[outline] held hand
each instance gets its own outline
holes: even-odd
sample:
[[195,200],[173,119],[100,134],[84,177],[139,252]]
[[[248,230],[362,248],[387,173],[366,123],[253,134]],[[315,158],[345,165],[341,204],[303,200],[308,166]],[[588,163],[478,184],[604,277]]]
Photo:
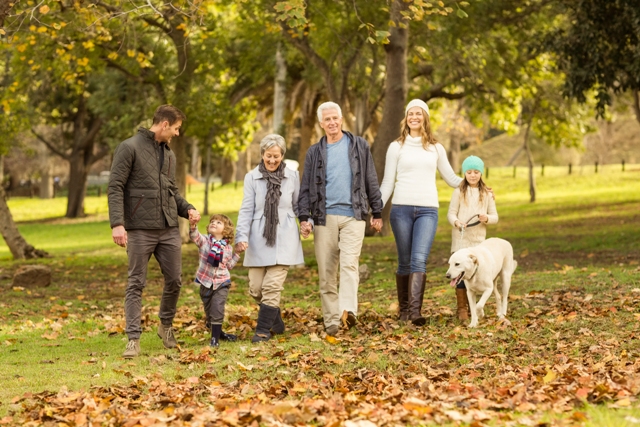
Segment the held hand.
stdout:
[[195,209],[190,209],[188,212],[189,216],[189,220],[190,224],[196,224],[200,221],[201,217],[199,212]]
[[308,221],[304,221],[300,223],[300,232],[303,238],[308,238],[313,229],[313,227]]
[[238,253],[239,254],[243,253],[247,248],[248,247],[248,243],[246,242],[238,242],[234,247],[234,252]]
[[122,247],[126,247],[128,242],[128,238],[127,233],[124,227],[125,226],[117,226],[112,229],[112,235],[114,243]]
[[486,224],[488,221],[488,216],[484,214],[480,214],[479,216],[479,220],[483,223]]
[[377,218],[377,219],[372,217],[370,222],[371,226],[376,232],[380,232],[383,226],[383,222],[381,218]]

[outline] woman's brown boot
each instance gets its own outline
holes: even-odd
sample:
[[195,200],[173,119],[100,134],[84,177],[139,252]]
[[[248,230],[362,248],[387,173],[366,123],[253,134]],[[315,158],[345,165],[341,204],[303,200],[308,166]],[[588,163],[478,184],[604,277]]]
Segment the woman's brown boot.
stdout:
[[426,273],[418,272],[412,272],[409,277],[409,309],[410,313],[409,318],[414,325],[422,326],[426,323],[426,319],[421,315],[421,311],[423,302],[426,280]]
[[462,288],[456,288],[457,308],[457,318],[461,321],[465,321],[469,319],[470,311],[467,296],[466,289]]
[[397,293],[399,305],[399,321],[409,321],[409,275],[402,275],[396,274],[396,281]]

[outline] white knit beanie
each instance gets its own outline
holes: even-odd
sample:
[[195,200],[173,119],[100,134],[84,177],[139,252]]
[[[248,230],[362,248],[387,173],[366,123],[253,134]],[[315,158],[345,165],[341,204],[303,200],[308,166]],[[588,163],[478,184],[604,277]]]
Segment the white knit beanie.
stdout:
[[412,99],[407,105],[405,111],[405,117],[411,107],[412,108],[417,106],[420,107],[426,112],[427,116],[429,116],[429,109],[426,103],[423,101],[419,99]]

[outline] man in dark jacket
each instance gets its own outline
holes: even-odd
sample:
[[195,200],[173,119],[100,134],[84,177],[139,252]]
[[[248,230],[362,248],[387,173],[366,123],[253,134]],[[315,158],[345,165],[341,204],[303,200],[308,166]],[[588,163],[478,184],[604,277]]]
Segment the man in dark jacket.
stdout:
[[[335,336],[338,332],[341,320],[349,329],[356,324],[357,318],[359,275],[359,259],[365,232],[366,219],[370,209],[372,214],[371,225],[378,232],[382,227],[381,215],[383,206],[376,173],[368,142],[362,138],[342,130],[342,115],[340,107],[336,103],[328,102],[319,106],[317,113],[319,122],[326,135],[316,144],[310,147],[306,156],[298,204],[302,235],[306,238],[315,227],[315,250],[318,266],[319,284],[325,329],[328,335]],[[340,284],[336,278],[340,266]]]
[[125,295],[126,332],[129,339],[123,358],[132,358],[140,355],[142,292],[145,286],[148,261],[153,253],[161,268],[165,282],[159,312],[160,322],[158,334],[166,348],[177,347],[172,325],[181,288],[181,238],[178,226],[178,216],[196,221],[200,219],[199,212],[179,194],[175,181],[176,157],[168,146],[172,137],[177,136],[185,116],[179,109],[170,105],[161,105],[155,112],[151,129],[140,128],[137,134],[121,143],[115,150],[108,188],[108,198],[110,222],[114,243],[126,248],[129,260],[128,279]]

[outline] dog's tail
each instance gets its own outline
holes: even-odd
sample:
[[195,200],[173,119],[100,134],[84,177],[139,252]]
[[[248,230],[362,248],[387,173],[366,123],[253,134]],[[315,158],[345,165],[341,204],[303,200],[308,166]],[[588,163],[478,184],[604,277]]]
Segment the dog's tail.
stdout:
[[512,272],[515,272],[516,269],[518,264],[516,260],[514,258],[512,261]]

